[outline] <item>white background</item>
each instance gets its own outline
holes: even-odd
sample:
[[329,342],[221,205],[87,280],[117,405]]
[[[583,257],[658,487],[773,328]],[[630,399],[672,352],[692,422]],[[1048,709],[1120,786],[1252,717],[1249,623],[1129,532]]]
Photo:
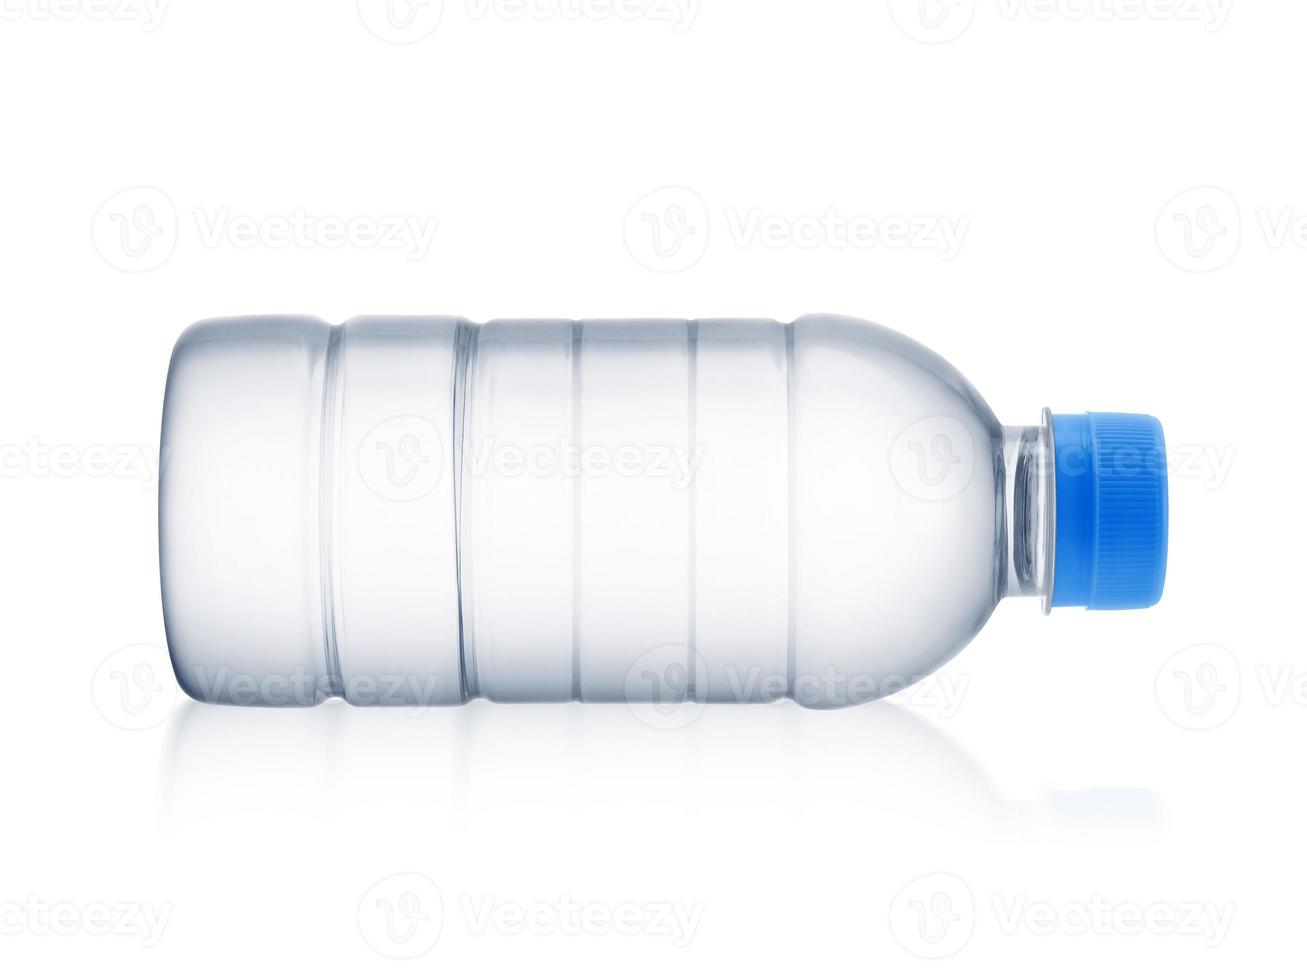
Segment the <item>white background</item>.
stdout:
[[[454,975],[757,976],[1129,975],[1222,976],[1300,959],[1306,804],[1297,754],[1304,721],[1301,393],[1306,141],[1301,123],[1303,5],[1227,0],[682,1],[446,1],[396,28],[380,2],[0,0],[0,443],[0,584],[5,679],[0,684],[0,969],[10,976]],[[185,702],[162,659],[152,467],[167,358],[178,331],[201,316],[256,313],[454,313],[466,316],[759,315],[787,319],[815,310],[887,322],[943,353],[982,390],[1005,423],[1035,422],[1040,409],[1146,411],[1162,418],[1173,450],[1171,563],[1166,597],[1154,611],[1097,615],[1010,601],[936,684],[897,704],[818,714],[789,705],[709,710],[686,726],[657,731],[623,706],[473,706],[421,715],[329,705],[309,711],[228,710]],[[384,248],[371,232],[394,218],[436,232]],[[307,231],[289,243],[280,233],[297,214]]]

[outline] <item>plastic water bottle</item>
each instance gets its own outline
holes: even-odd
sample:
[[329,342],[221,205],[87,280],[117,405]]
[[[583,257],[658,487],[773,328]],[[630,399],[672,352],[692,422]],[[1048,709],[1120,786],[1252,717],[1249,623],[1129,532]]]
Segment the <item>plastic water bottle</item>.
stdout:
[[312,704],[336,696],[357,704],[457,704],[479,696],[498,701],[768,701],[786,697],[816,708],[859,703],[894,693],[945,663],[977,633],[1002,598],[1026,596],[1049,607],[1144,608],[1159,600],[1166,568],[1167,487],[1162,428],[1148,415],[1049,415],[1034,425],[1002,426],[972,386],[939,356],[898,334],[867,322],[822,314],[797,320],[499,321],[479,325],[455,318],[358,318],[336,327],[311,318],[260,317],[200,322],[182,335],[173,354],[165,397],[160,495],[161,576],[168,643],[179,684],[195,699],[236,704]]

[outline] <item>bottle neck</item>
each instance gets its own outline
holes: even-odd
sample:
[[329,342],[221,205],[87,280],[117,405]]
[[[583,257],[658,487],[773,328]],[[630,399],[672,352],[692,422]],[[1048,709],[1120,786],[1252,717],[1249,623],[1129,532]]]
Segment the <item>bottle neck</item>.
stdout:
[[1003,434],[1004,493],[1003,498],[1003,553],[1006,567],[999,570],[1003,596],[1035,596],[1042,600],[1045,613],[1052,607],[1055,530],[1055,492],[1051,417],[1046,410],[1039,426],[1004,426]]

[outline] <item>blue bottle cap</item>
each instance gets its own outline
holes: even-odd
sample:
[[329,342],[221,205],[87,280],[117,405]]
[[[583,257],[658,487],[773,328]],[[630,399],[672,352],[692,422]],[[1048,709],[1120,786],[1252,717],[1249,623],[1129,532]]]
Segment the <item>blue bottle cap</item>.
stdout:
[[1053,415],[1056,511],[1053,606],[1080,606],[1092,609],[1134,609],[1152,606],[1161,598],[1165,578],[1168,530],[1168,501],[1166,456],[1162,428],[1157,419],[1144,415],[1093,412],[1080,415]]

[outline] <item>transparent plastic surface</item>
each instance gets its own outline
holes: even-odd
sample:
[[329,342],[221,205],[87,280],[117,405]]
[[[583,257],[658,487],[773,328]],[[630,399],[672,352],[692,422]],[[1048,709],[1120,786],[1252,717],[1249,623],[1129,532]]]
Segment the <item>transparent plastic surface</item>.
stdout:
[[[941,358],[891,330],[839,316],[811,316],[795,321],[497,321],[480,326],[452,318],[360,318],[336,327],[305,318],[256,318],[198,323],[183,335],[174,353],[165,404],[160,502],[161,564],[168,641],[180,683],[195,698],[235,704],[310,704],[336,695],[357,704],[455,704],[478,696],[500,701],[627,700],[797,701],[816,708],[852,704],[892,694],[944,663],[976,633],[1004,593],[1039,591],[1013,569],[1014,534],[1004,430],[969,384]],[[1015,429],[1008,441],[1020,447],[1034,431]]]

